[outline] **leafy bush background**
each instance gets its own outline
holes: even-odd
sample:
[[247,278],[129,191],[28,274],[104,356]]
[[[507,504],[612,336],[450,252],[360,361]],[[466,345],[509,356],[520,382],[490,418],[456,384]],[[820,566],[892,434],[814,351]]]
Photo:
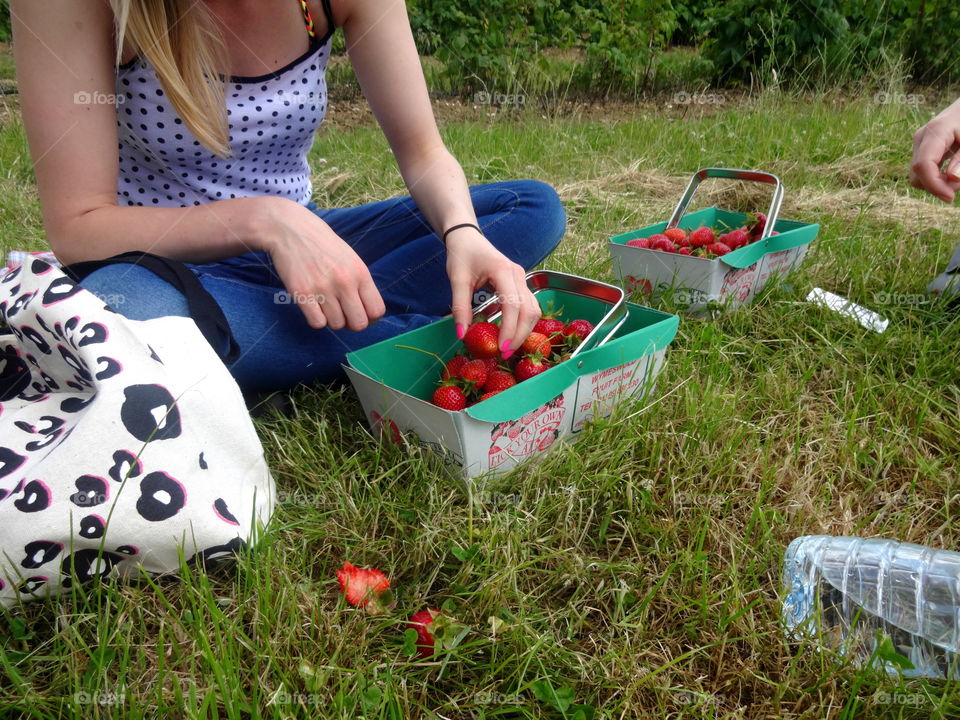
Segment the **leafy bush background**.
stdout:
[[[467,91],[505,85],[544,64],[541,54],[545,48],[579,49],[584,59],[569,75],[572,86],[597,93],[642,91],[668,83],[672,74],[662,72],[671,47],[698,47],[693,74],[715,84],[728,86],[777,78],[785,82],[797,81],[848,85],[893,69],[922,83],[948,83],[960,79],[952,53],[960,40],[960,4],[938,0],[806,0],[800,3],[783,0],[675,0],[563,0],[408,0],[411,18],[421,51],[442,61],[451,83]],[[687,79],[682,72],[673,77]]]
[[[656,89],[701,84],[727,87],[776,81],[835,86],[862,83],[883,83],[892,74],[926,84],[946,84],[960,80],[960,66],[952,57],[960,42],[960,4],[943,0],[728,0],[406,0],[420,52],[440,61],[439,79],[448,91],[467,93],[482,90],[506,92],[519,87],[546,90],[544,78],[562,79],[564,91],[572,90],[591,95],[634,95]],[[0,0],[0,41],[10,40],[10,24],[8,0]]]

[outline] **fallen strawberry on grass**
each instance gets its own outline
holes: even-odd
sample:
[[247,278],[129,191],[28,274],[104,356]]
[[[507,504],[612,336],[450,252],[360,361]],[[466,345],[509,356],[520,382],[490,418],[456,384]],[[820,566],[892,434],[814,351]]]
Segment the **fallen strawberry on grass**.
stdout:
[[420,658],[426,658],[437,653],[456,647],[469,630],[469,627],[459,622],[451,616],[439,610],[429,608],[418,611],[410,617],[404,635],[404,652],[410,656],[415,651]]
[[358,568],[345,560],[343,567],[336,571],[338,581],[348,603],[352,606],[362,608],[372,614],[380,614],[393,609],[396,603],[389,580],[385,574],[379,570],[366,568]]

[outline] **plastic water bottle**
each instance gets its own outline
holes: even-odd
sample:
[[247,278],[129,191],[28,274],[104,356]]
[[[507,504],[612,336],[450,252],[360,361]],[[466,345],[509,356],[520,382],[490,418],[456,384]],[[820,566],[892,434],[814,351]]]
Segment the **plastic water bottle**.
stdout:
[[[861,664],[874,657],[876,666],[905,676],[960,679],[960,576],[960,553],[882,539],[822,536],[804,536],[792,541],[785,554],[783,620],[794,638],[814,635],[834,646],[842,654],[850,653]],[[884,635],[889,636],[894,650],[909,660],[914,669],[905,668],[874,654]]]

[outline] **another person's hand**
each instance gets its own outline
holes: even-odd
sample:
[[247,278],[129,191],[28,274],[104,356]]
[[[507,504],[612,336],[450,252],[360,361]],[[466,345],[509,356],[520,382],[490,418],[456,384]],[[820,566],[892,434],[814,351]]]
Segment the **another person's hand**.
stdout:
[[502,312],[499,335],[501,351],[507,358],[521,346],[542,314],[539,304],[527,286],[523,267],[513,262],[499,251],[475,229],[465,228],[450,234],[447,238],[447,271],[450,279],[452,292],[452,311],[460,338],[472,320],[472,306],[473,292],[489,284],[499,296]]
[[[944,110],[916,132],[913,139],[913,155],[910,170],[910,183],[915,187],[923,189],[948,203],[952,202],[960,184],[960,101],[958,100]],[[943,164],[948,161],[949,161],[944,169]]]
[[364,262],[350,246],[308,208],[286,199],[264,197],[257,235],[262,238],[261,248],[268,252],[293,302],[297,304],[312,327],[321,328],[363,330],[385,313],[385,305]]

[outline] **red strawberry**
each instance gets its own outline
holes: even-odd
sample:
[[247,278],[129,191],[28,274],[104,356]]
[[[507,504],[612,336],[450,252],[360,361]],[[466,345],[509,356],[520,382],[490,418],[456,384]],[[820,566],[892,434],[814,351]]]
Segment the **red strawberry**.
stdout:
[[492,391],[486,392],[481,396],[477,402],[481,402],[490,398],[503,391],[499,390],[497,391]]
[[337,578],[348,603],[355,607],[366,607],[372,604],[371,610],[379,610],[383,608],[382,600],[393,600],[387,593],[390,587],[388,579],[380,570],[355,568],[350,562],[345,562],[342,568],[336,571]]
[[463,365],[459,373],[459,377],[466,381],[473,387],[477,388],[482,387],[487,380],[488,374],[487,360],[472,360]]
[[692,251],[690,247],[681,247],[677,250],[679,254],[687,256],[691,256],[692,255]]
[[564,331],[565,336],[576,335],[580,341],[584,340],[595,327],[588,321],[581,319],[575,319],[568,324]]
[[517,364],[514,370],[514,375],[518,383],[540,374],[550,368],[541,356],[535,355],[531,355],[521,359]]
[[491,323],[482,321],[473,323],[467,330],[463,339],[464,345],[471,356],[477,359],[495,358],[499,356],[499,327]]
[[723,243],[733,250],[746,245],[751,241],[750,237],[746,231],[742,229],[735,229],[726,234],[719,237],[718,241]]
[[659,250],[664,252],[675,253],[677,249],[677,247],[674,242],[662,235],[660,238],[651,244],[651,249]]
[[459,372],[466,363],[469,362],[469,358],[465,355],[456,355],[446,363],[442,376],[442,380],[448,380],[452,377],[457,377]]
[[661,233],[659,233],[650,236],[647,238],[650,243],[651,247],[656,247],[657,244],[664,240],[666,240],[673,244],[673,241],[667,236]]
[[750,234],[754,239],[758,238],[762,235],[767,223],[767,216],[763,213],[748,214],[748,223],[752,223],[752,227],[750,230]]
[[540,333],[551,339],[554,348],[559,347],[562,343],[563,334],[566,327],[562,320],[555,317],[550,317],[544,316],[534,325],[533,332]]
[[680,242],[687,239],[687,233],[682,229],[677,227],[666,229],[662,234],[672,241],[678,244],[683,244]]
[[627,246],[648,249],[652,246],[649,238],[634,238],[626,243]]
[[498,392],[507,389],[516,385],[516,380],[511,372],[497,369],[490,373],[483,387],[484,392]]
[[526,339],[521,346],[518,352],[522,355],[538,353],[548,357],[552,350],[551,342],[548,336],[544,334],[536,332],[532,332]]
[[725,244],[720,242],[716,242],[707,246],[707,251],[719,257],[728,253],[732,250]]
[[441,408],[450,411],[458,411],[464,409],[467,403],[466,397],[462,389],[454,385],[448,385],[444,384],[437,388],[432,395],[432,403]]
[[432,609],[425,609],[417,612],[412,615],[406,627],[414,629],[417,633],[417,642],[418,654],[422,659],[433,654],[435,646],[435,638],[428,629],[441,614],[438,610]]
[[679,248],[687,247],[687,248],[691,247],[691,242],[689,237],[686,236],[680,239],[681,240],[676,241]]
[[696,247],[704,247],[714,242],[715,240],[715,234],[712,228],[704,226],[693,231],[689,237],[691,246]]

